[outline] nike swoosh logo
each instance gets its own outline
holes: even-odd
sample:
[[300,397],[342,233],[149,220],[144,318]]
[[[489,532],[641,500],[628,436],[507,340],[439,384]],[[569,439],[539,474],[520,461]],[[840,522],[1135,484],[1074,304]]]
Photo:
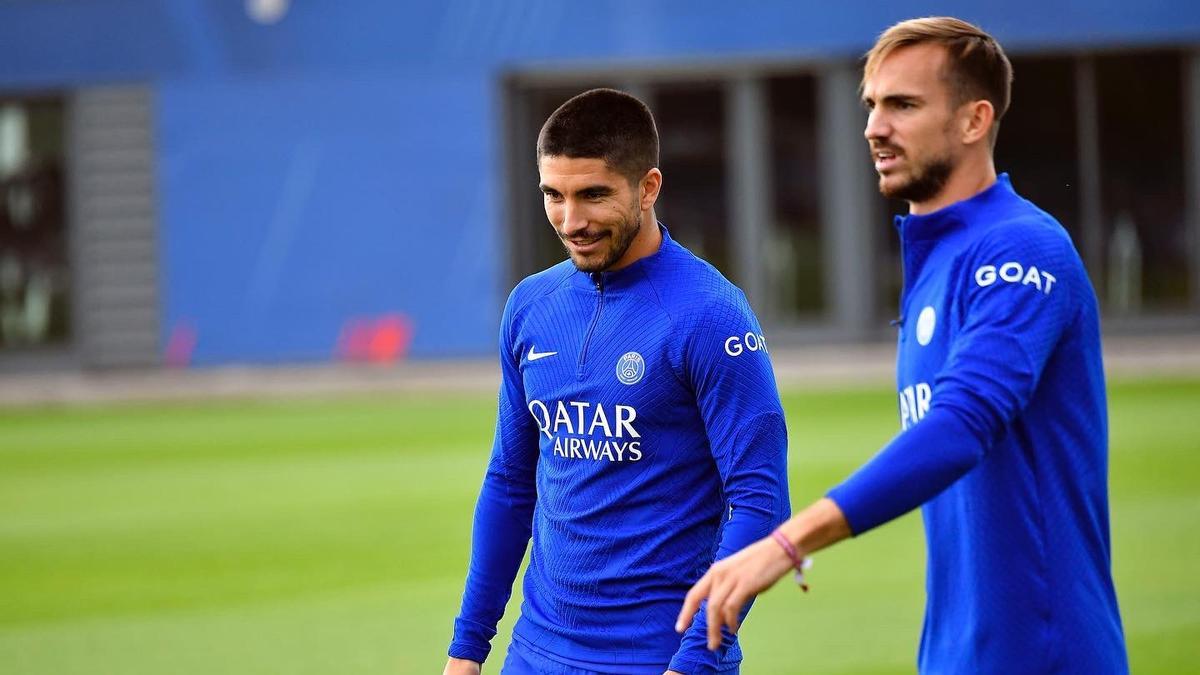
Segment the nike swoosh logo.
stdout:
[[555,355],[559,352],[555,351],[538,353],[535,346],[532,346],[528,354],[528,361],[532,362],[540,359]]

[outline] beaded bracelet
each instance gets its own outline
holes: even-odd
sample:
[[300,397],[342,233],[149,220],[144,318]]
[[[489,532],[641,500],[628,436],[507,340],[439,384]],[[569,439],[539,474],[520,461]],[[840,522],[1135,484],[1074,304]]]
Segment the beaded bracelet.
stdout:
[[794,574],[794,578],[804,593],[809,591],[809,587],[804,578],[804,572],[812,567],[812,558],[805,556],[802,557],[789,539],[778,529],[772,532],[771,536],[784,550],[792,561],[795,569]]

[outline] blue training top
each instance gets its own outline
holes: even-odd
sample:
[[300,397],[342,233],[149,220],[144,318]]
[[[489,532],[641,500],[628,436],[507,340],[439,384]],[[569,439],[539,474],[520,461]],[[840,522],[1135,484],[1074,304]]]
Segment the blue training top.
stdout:
[[1053,218],[1014,192],[1005,174],[989,190],[930,214],[897,218],[903,246],[905,279],[898,344],[898,389],[902,432],[875,458],[828,495],[843,509],[856,536],[922,504],[928,545],[927,606],[919,659],[921,673],[1078,673],[1091,675],[1128,672],[1121,622],[1111,576],[1107,481],[1107,422],[1097,303],[1088,277],[1067,233]]
[[514,633],[547,654],[598,664],[667,666],[686,673],[725,671],[742,659],[734,637],[726,633],[722,649],[707,651],[704,611],[680,640],[673,624],[687,592],[713,562],[767,535],[790,514],[786,475],[786,428],[763,332],[742,293],[711,266],[678,245],[662,227],[661,249],[619,271],[589,274],[578,271],[569,260],[521,281],[505,306],[500,333],[501,386],[494,448],[476,508],[470,569],[449,655],[483,662],[531,534],[532,550],[524,584],[524,600]]

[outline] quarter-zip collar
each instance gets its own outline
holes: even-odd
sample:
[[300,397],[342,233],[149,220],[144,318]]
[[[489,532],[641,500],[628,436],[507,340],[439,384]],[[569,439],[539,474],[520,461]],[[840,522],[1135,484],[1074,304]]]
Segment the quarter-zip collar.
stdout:
[[1013,190],[1007,173],[1001,173],[993,185],[975,195],[928,214],[918,215],[896,216],[895,225],[900,232],[902,257],[904,272],[904,284],[901,296],[901,312],[907,312],[908,296],[915,280],[921,277],[924,266],[940,242],[957,232],[967,228],[987,226],[992,222],[986,215],[998,206],[1019,198]]
[[904,242],[937,239],[957,229],[969,226],[980,212],[988,210],[998,202],[1016,198],[1008,174],[1004,173],[997,175],[997,180],[986,189],[967,199],[956,202],[929,214],[896,216],[894,222]]
[[646,271],[656,265],[660,264],[667,255],[667,251],[679,247],[671,238],[667,229],[662,223],[656,223],[663,237],[658,250],[618,270],[588,273],[577,270],[572,279],[572,284],[581,289],[586,288],[594,292],[602,290],[606,293],[612,290],[618,290],[631,287],[641,282],[644,278]]

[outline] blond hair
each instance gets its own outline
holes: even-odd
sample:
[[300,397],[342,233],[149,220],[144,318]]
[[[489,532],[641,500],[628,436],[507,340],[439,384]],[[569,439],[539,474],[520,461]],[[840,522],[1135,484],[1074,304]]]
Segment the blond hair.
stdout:
[[949,56],[943,76],[950,88],[955,102],[959,104],[975,100],[989,100],[994,110],[993,141],[999,121],[1008,109],[1011,100],[1012,66],[1000,45],[993,37],[977,26],[953,17],[926,17],[899,22],[884,31],[866,56],[862,84],[872,77],[884,59],[898,48],[930,42],[943,46]]

